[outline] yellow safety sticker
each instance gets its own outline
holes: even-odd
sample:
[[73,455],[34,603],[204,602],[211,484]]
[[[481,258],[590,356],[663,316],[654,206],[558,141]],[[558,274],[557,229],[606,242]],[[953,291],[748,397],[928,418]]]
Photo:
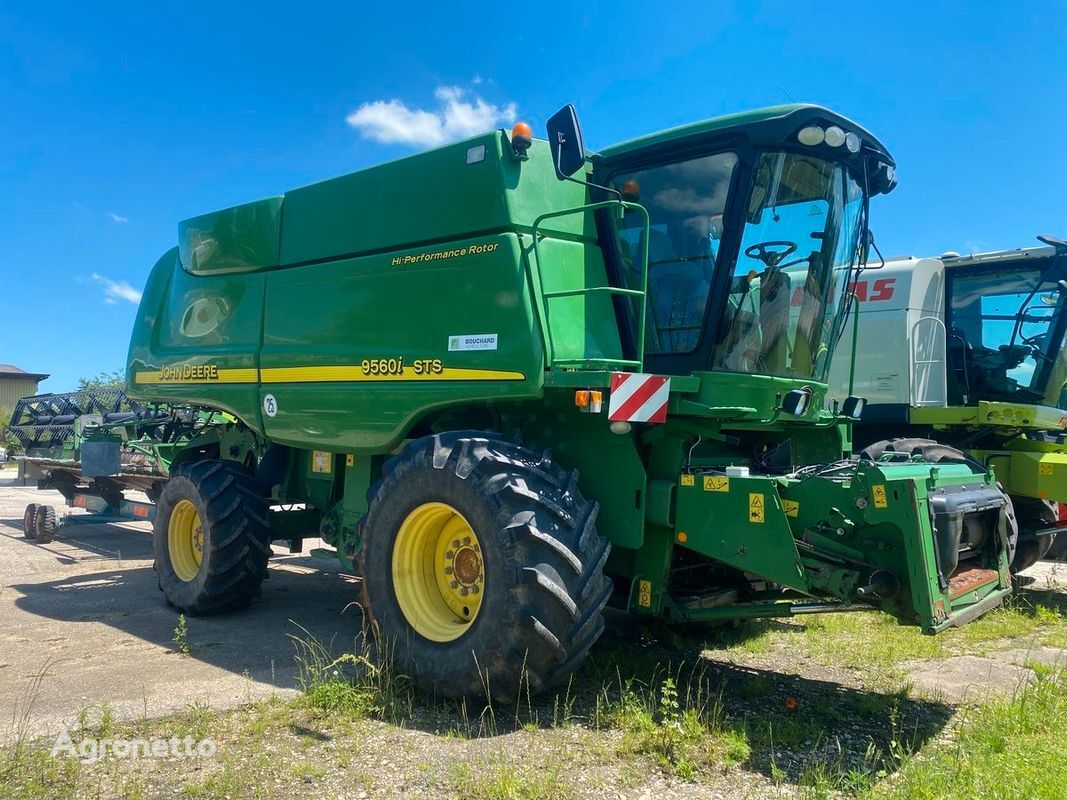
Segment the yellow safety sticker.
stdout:
[[351,467],[355,465],[355,454],[346,454],[346,466]]
[[877,484],[872,486],[872,491],[874,506],[877,508],[887,508],[888,505],[887,498],[886,488],[884,484]]
[[703,491],[725,492],[729,492],[729,478],[725,476],[709,475],[703,476]]
[[312,451],[311,471],[315,473],[328,473],[332,472],[332,454],[327,451]]
[[1046,476],[1051,476],[1053,473],[1053,464],[1050,462],[1039,462],[1038,469],[1039,475]]
[[638,604],[643,607],[647,608],[651,607],[652,600],[651,599],[652,585],[650,580],[639,580],[638,587]]
[[786,499],[782,499],[782,503],[783,509],[786,515],[792,517],[798,517],[800,504],[799,501]]
[[695,485],[695,476],[691,474],[686,474],[681,476],[680,483],[682,486],[691,487]]
[[763,493],[749,493],[749,512],[748,517],[750,522],[755,523],[764,523],[765,519],[765,502]]

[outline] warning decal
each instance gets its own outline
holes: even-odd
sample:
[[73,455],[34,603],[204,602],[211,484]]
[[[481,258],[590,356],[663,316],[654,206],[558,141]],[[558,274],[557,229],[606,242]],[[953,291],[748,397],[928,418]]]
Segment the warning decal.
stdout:
[[646,608],[651,607],[651,593],[652,585],[650,581],[646,580],[640,580],[638,584],[638,604],[641,606]]
[[725,492],[729,492],[729,478],[725,476],[709,475],[703,476],[703,491]]
[[748,518],[750,523],[763,523],[765,520],[765,502],[763,493],[749,493],[749,509]]
[[877,484],[872,486],[872,490],[873,500],[875,508],[887,508],[887,496],[885,484]]
[[312,451],[311,471],[314,473],[332,473],[332,453],[324,451]]
[[792,517],[797,517],[799,512],[799,501],[784,499],[782,499],[782,506],[786,515]]
[[680,476],[680,484],[683,486],[691,487],[695,485],[695,476],[691,474],[685,474]]

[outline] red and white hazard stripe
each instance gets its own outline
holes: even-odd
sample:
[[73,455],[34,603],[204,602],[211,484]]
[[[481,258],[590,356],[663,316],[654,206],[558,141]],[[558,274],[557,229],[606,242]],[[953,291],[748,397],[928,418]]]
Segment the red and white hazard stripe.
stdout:
[[631,373],[613,373],[611,377],[611,386],[609,400],[609,421],[616,421],[662,423],[666,421],[667,410],[670,388],[670,378],[665,376]]

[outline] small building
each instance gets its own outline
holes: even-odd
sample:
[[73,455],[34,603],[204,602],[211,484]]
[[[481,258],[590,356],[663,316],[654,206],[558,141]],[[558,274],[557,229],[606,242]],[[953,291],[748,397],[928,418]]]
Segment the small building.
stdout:
[[37,394],[38,383],[48,378],[49,374],[29,373],[13,365],[7,364],[0,364],[0,407],[8,413],[12,411],[17,401],[24,397]]

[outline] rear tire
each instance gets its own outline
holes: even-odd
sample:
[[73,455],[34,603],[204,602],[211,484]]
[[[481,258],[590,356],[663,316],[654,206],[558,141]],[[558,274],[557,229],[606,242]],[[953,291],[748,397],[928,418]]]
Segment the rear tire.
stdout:
[[197,615],[214,614],[245,607],[259,594],[262,581],[266,576],[270,542],[267,504],[253,476],[238,463],[220,460],[208,460],[181,465],[169,478],[160,493],[155,516],[153,541],[156,569],[160,587],[169,603],[182,612]]
[[57,513],[54,507],[46,505],[41,505],[37,507],[35,524],[36,540],[38,544],[46,544],[52,542],[58,529],[58,518]]
[[36,517],[39,504],[35,503],[29,503],[25,508],[23,520],[23,531],[25,539],[36,540],[37,536]]
[[902,437],[875,442],[863,449],[859,454],[862,459],[877,460],[885,453],[897,453],[923,457],[923,461],[931,463],[947,462],[967,464],[977,475],[987,471],[976,461],[958,449],[931,439]]
[[[385,464],[382,478],[368,491],[369,509],[362,529],[364,544],[360,560],[364,610],[381,650],[429,693],[451,697],[484,696],[507,703],[527,692],[534,693],[566,678],[580,665],[604,629],[602,612],[613,587],[602,571],[611,545],[595,531],[598,504],[584,500],[576,485],[577,475],[522,447],[474,432],[454,432],[417,440]],[[453,592],[478,585],[477,607],[466,608]],[[409,546],[414,530],[422,530],[426,543]],[[464,559],[479,569],[461,570],[461,553],[467,549]],[[453,533],[466,523],[470,534]],[[421,565],[416,556],[420,551],[427,554]]]
[[1053,504],[1048,501],[1032,498],[1015,496],[1013,500],[1020,528],[1020,540],[1011,567],[1012,573],[1017,574],[1029,568],[1045,557],[1056,539],[1056,534],[1052,533],[1022,536],[1026,532],[1054,528],[1058,520],[1057,510]]

